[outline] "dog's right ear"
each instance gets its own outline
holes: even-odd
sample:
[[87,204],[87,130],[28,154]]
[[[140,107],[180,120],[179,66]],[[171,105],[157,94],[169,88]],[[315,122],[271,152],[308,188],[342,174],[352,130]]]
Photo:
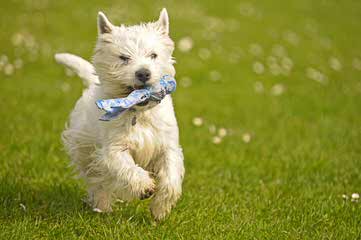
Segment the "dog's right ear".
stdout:
[[162,30],[163,30],[164,34],[168,35],[169,33],[169,19],[168,14],[166,8],[163,8],[160,14],[158,21],[157,21]]
[[104,13],[100,12],[98,12],[98,33],[99,35],[107,33],[111,33],[113,29],[114,26],[111,23],[107,18]]

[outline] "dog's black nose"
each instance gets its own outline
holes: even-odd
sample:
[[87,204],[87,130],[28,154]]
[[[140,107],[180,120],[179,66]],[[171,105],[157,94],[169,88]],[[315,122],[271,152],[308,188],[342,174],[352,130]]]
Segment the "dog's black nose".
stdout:
[[150,70],[149,70],[145,68],[142,68],[138,70],[135,73],[135,78],[144,83],[148,81],[150,79],[151,75],[151,74]]

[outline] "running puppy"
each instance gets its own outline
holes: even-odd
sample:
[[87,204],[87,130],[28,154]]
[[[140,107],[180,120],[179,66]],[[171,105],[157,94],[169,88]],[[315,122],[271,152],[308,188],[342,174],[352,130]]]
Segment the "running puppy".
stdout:
[[104,122],[98,120],[103,113],[95,104],[95,100],[126,97],[131,91],[155,84],[164,74],[175,75],[174,62],[172,55],[175,46],[169,35],[169,19],[166,9],[162,9],[158,21],[134,26],[114,26],[103,13],[99,12],[98,17],[98,38],[92,64],[79,57],[69,54],[58,54],[54,57],[59,62],[74,70],[83,80],[86,87],[81,98],[77,102],[70,116],[69,123],[62,135],[64,144],[81,177],[85,179],[88,187],[89,196],[92,207],[103,212],[110,212],[113,199],[120,199],[128,201],[134,199],[143,199],[151,197],[150,210],[156,220],[160,220],[166,217],[181,195],[184,170],[182,149],[179,144],[179,136],[177,123],[174,112],[171,96],[167,95],[160,103],[148,102],[136,107],[132,111],[128,111],[112,121]]

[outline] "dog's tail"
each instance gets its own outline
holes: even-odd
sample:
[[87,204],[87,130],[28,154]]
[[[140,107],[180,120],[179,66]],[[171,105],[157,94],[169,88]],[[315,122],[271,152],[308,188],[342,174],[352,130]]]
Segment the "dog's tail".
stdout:
[[93,66],[91,63],[78,56],[72,54],[66,53],[57,53],[59,54],[55,54],[55,58],[56,62],[65,66],[74,72],[83,80],[83,84],[87,87],[94,84],[100,84],[99,79]]

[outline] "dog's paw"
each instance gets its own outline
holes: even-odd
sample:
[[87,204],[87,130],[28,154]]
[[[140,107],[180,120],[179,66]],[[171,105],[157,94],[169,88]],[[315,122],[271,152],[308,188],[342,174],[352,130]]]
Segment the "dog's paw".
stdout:
[[108,213],[113,211],[111,205],[111,199],[109,196],[110,194],[105,192],[101,192],[101,191],[99,192],[95,192],[92,204],[93,211],[99,213]]
[[142,200],[150,197],[154,194],[155,190],[155,182],[153,178],[151,177],[151,173],[148,172],[142,169],[138,177],[137,181],[132,182],[132,189],[133,195],[134,197]]
[[164,185],[164,181],[163,184],[157,185],[157,191],[152,199],[151,203],[150,204],[150,209],[153,217],[157,222],[161,221],[167,217],[171,211],[171,209],[175,206],[177,201],[180,197],[182,192],[181,185],[175,185],[167,184],[169,185]]
[[160,192],[157,192],[151,202],[149,208],[150,206],[150,209],[153,219],[158,222],[164,220],[166,217],[170,212],[172,207],[175,203],[176,202],[171,202],[167,200],[170,200],[164,197],[167,197]]
[[141,189],[139,197],[142,200],[149,198],[154,194],[155,190],[155,184],[154,180],[150,175],[150,173],[148,173],[148,177],[146,181],[143,182],[143,189]]
[[165,219],[169,214],[171,210],[171,206],[168,205],[162,206],[154,204],[151,204],[150,208],[151,212],[151,214],[153,218],[156,222],[159,222]]
[[111,207],[109,208],[102,209],[98,208],[93,208],[92,211],[96,213],[111,213],[113,211]]
[[155,192],[154,188],[148,188],[150,189],[145,189],[145,191],[140,195],[140,199],[142,200],[150,198],[154,193]]

